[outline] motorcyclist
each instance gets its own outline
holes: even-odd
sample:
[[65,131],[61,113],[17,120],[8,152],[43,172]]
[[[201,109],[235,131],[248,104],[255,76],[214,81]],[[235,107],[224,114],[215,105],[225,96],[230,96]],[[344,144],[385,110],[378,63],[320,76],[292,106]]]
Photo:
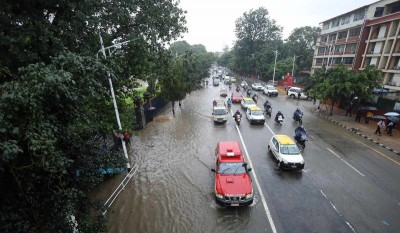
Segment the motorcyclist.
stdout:
[[230,91],[232,87],[230,83],[229,84],[229,89]]
[[295,138],[298,142],[300,140],[302,135],[308,135],[308,134],[302,125],[298,126],[295,130]]
[[271,104],[267,99],[263,105],[265,110],[266,108],[266,110],[270,108],[271,108]]
[[237,92],[241,91],[240,90],[239,86],[237,86],[236,89]]
[[239,116],[240,116],[241,119],[242,115],[238,109],[233,116],[236,121],[236,117]]
[[297,108],[293,115],[293,118],[296,120],[301,119],[301,117],[303,113],[299,108]]
[[217,105],[217,101],[215,99],[213,102],[213,106],[216,106]]
[[281,116],[283,120],[284,118],[283,114],[279,111],[278,111],[275,117],[275,121],[278,121],[278,117]]
[[255,103],[257,103],[258,99],[258,98],[257,94],[254,94],[252,98]]
[[247,96],[250,97],[251,95],[251,90],[249,88],[247,91]]

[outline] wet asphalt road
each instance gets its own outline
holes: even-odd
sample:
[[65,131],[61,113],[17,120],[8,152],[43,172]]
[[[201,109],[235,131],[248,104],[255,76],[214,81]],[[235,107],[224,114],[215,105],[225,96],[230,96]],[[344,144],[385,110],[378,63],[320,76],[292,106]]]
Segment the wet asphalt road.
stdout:
[[[273,105],[273,117],[278,110],[283,112],[285,119],[282,126],[276,125],[273,120],[267,118],[266,125],[250,125],[245,116],[239,129],[243,142],[231,117],[225,125],[214,125],[211,115],[213,99],[222,99],[219,94],[220,87],[213,87],[210,79],[209,86],[194,92],[182,102],[182,107],[177,107],[176,116],[172,116],[170,105],[161,111],[158,117],[139,133],[132,144],[135,151],[133,162],[139,166],[139,170],[125,188],[106,215],[109,232],[400,232],[400,158],[367,141],[353,135],[342,128],[305,110],[304,106],[311,103],[304,100],[292,100],[283,95],[268,98]],[[242,149],[246,148],[253,167],[253,181],[257,179],[259,186],[254,182],[255,200],[253,206],[242,208],[224,208],[216,205],[213,194],[214,184],[213,173],[209,171],[215,164],[214,151],[218,142],[229,140],[241,141]],[[276,162],[267,151],[268,142],[273,134],[286,134],[293,137],[296,125],[291,118],[292,114],[298,106],[304,111],[303,123],[310,135],[304,151],[305,167],[303,171],[281,171],[276,168]],[[100,196],[104,198],[111,194],[123,176],[119,176],[108,180]],[[233,104],[232,111],[240,110],[245,115],[239,104]],[[258,105],[262,106],[266,96],[260,92],[261,98]]]

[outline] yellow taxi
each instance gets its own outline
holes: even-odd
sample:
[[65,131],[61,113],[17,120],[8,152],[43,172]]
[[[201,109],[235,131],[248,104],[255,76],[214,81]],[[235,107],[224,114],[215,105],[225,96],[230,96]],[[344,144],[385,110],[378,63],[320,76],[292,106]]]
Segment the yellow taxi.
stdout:
[[268,151],[273,154],[277,161],[277,165],[279,169],[295,169],[300,170],[304,168],[305,162],[297,145],[292,138],[286,135],[274,135],[271,139],[268,145]]

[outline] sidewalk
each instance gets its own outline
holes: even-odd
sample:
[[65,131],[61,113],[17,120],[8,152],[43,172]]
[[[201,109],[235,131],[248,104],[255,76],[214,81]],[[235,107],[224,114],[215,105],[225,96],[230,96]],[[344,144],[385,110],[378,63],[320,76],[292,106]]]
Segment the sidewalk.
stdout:
[[[393,152],[400,155],[400,141],[399,122],[398,125],[393,131],[393,136],[386,135],[385,129],[381,129],[382,137],[374,134],[377,126],[376,124],[377,122],[372,120],[367,124],[365,123],[365,119],[366,118],[362,117],[360,123],[355,122],[355,114],[351,115],[353,117],[345,116],[345,110],[334,107],[332,116],[329,116],[330,110],[324,111],[326,109],[321,109],[321,111],[317,112],[318,105],[316,104],[314,105],[312,101],[303,101],[302,105],[310,111],[315,113],[322,117],[323,117],[352,132]],[[279,86],[277,88],[280,94],[284,95],[286,94],[283,87]]]

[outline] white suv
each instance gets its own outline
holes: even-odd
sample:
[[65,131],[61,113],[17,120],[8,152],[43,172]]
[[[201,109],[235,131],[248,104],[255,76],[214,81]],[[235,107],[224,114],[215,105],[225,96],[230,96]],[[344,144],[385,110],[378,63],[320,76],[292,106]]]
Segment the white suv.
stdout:
[[[297,87],[291,87],[288,91],[288,95],[289,97],[294,99],[296,98],[309,100],[313,99],[311,97],[306,95],[302,90],[301,88]],[[300,93],[300,97],[299,95]]]

